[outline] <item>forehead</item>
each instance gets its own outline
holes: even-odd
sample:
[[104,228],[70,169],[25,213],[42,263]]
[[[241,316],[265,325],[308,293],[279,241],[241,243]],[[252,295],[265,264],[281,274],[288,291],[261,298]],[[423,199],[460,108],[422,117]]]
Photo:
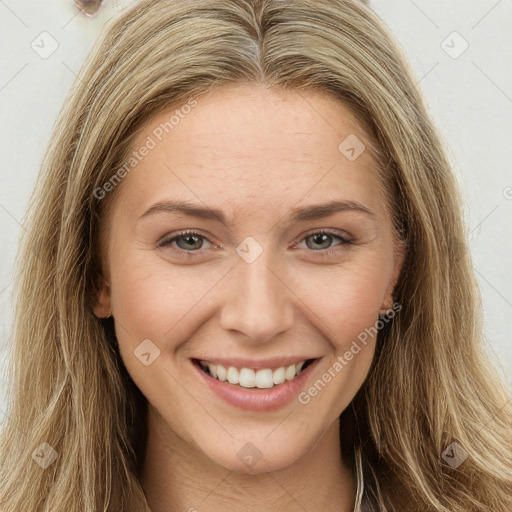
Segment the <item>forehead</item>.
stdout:
[[[237,85],[220,88],[197,98],[195,106],[186,108],[175,106],[159,113],[141,128],[133,142],[132,149],[139,152],[144,146],[151,147],[125,179],[130,201],[134,207],[167,197],[200,200],[211,206],[230,203],[232,216],[241,214],[252,205],[257,208],[264,204],[269,207],[282,205],[285,197],[292,204],[307,197],[335,199],[340,195],[349,199],[374,203],[381,191],[376,162],[368,149],[368,140],[364,131],[347,106],[327,93],[269,89],[262,85]],[[356,158],[346,150],[350,145],[356,149]]]

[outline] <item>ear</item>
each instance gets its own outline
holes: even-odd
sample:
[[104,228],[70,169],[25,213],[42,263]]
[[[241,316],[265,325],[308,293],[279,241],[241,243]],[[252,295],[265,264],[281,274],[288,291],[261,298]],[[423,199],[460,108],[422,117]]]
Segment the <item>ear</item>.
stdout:
[[392,308],[393,304],[393,295],[394,289],[398,281],[400,274],[405,259],[406,249],[406,243],[400,240],[395,242],[394,255],[394,265],[392,277],[386,291],[384,300],[381,307],[382,310],[388,310]]
[[96,280],[95,291],[95,300],[93,306],[93,310],[95,315],[99,318],[108,318],[110,314],[111,310],[111,303],[110,286],[107,280],[103,276],[99,275]]

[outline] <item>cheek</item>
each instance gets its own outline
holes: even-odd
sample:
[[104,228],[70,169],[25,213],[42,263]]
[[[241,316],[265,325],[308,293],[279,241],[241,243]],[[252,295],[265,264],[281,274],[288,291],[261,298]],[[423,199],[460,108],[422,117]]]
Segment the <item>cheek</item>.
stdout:
[[[359,260],[324,273],[316,272],[303,279],[301,286],[301,297],[308,297],[303,311],[310,310],[309,319],[322,333],[330,348],[318,380],[299,396],[299,403],[304,404],[312,403],[332,418],[339,416],[354,397],[368,375],[375,352],[376,339],[379,327],[378,314],[386,288],[387,282],[378,260],[369,258]],[[322,396],[317,402],[315,397]]]
[[193,318],[204,307],[205,299],[209,294],[215,293],[215,289],[222,277],[223,272],[200,270],[195,266],[173,267],[171,263],[162,260],[148,259],[147,255],[141,254],[127,257],[117,271],[112,269],[112,300],[121,331],[126,333],[125,338],[136,344],[147,338],[152,339],[161,344],[164,340],[181,339],[180,335],[185,335],[185,328],[189,330]]
[[[200,282],[206,282],[191,272],[184,276],[183,272],[171,271],[169,264],[152,261],[141,255],[133,254],[123,260],[117,268],[112,267],[111,275],[112,287],[112,300],[115,312],[115,323],[120,355],[129,374],[137,386],[149,401],[154,404],[162,401],[162,390],[169,391],[174,381],[170,370],[169,357],[175,350],[181,341],[190,338],[192,326],[190,319],[194,314],[194,307],[198,307],[203,292],[197,288]],[[180,406],[179,393],[165,392],[165,406],[173,410]]]
[[181,269],[173,269],[170,263],[149,260],[143,256],[126,259],[123,265],[117,272],[112,270],[112,300],[119,319],[123,319],[132,335],[153,336],[159,337],[174,326],[200,299],[208,291],[209,279],[202,276],[190,266],[188,271]]
[[374,325],[378,319],[378,313],[383,301],[389,278],[385,262],[370,254],[366,257],[354,258],[342,264],[305,271],[295,270],[293,274],[294,291],[306,305],[303,311],[310,310],[309,317],[317,317],[316,325],[325,327],[325,336],[342,349],[367,328]]

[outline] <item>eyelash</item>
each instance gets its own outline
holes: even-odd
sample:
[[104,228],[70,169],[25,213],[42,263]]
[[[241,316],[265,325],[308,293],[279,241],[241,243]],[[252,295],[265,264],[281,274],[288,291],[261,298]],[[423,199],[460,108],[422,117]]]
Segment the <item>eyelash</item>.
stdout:
[[[207,240],[207,238],[199,233],[194,231],[187,230],[185,231],[179,232],[168,236],[158,243],[158,247],[166,247],[171,245],[176,240],[188,236],[196,236]],[[338,233],[327,229],[325,230],[321,230],[310,232],[303,237],[298,243],[294,244],[294,247],[304,240],[315,235],[325,234],[337,238],[342,242],[338,245],[344,246],[353,245],[353,240],[342,236]],[[173,248],[172,250],[179,255],[182,255],[188,257],[197,255],[193,253],[197,253],[201,250],[191,251],[187,251],[177,248]],[[325,250],[311,251],[317,253],[322,257],[326,257],[334,252],[329,249],[323,249]]]

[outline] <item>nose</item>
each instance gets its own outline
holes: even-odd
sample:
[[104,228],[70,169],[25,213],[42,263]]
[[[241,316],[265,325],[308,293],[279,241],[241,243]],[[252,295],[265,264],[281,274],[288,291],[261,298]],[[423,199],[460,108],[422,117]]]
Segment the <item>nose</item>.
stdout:
[[262,344],[272,341],[280,334],[290,329],[293,324],[293,300],[294,294],[286,280],[274,267],[270,251],[265,250],[255,261],[249,263],[240,257],[224,281],[223,305],[221,315],[221,327],[226,330],[237,331],[245,335],[252,344]]

